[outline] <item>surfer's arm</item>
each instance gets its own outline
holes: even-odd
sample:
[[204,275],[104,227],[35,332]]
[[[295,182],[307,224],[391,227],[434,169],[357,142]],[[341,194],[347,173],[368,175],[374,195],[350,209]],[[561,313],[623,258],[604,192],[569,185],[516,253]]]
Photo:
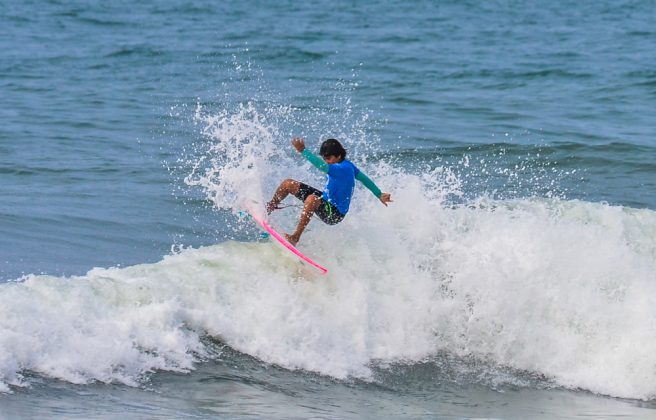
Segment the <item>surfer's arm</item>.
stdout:
[[371,179],[362,172],[360,170],[354,178],[358,180],[378,198],[382,195],[382,192]]
[[300,138],[294,138],[291,142],[292,146],[300,153],[311,163],[320,170],[325,173],[328,173],[328,164],[324,160],[317,156],[313,154],[305,148],[304,139]]
[[328,173],[329,166],[328,165],[324,160],[310,152],[308,149],[304,149],[301,154],[312,164],[320,170],[325,173]]
[[383,204],[387,206],[387,203],[392,202],[390,194],[382,192],[370,178],[360,171],[356,174],[355,178],[359,181],[377,197]]

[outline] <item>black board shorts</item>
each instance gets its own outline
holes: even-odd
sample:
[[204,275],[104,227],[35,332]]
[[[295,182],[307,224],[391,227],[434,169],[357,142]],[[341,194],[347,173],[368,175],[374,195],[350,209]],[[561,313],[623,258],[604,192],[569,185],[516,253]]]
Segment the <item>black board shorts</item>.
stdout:
[[339,210],[331,203],[326,201],[322,198],[323,192],[313,187],[303,183],[299,183],[300,185],[299,191],[294,195],[304,203],[309,195],[315,195],[321,198],[321,203],[315,211],[315,213],[320,220],[329,225],[334,225],[342,221],[345,216],[339,212]]

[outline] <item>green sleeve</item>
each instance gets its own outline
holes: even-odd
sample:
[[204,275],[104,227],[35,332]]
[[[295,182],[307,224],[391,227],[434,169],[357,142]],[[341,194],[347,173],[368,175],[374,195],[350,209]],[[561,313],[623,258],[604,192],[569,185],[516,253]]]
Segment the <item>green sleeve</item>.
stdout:
[[382,191],[378,188],[374,182],[361,171],[359,171],[355,178],[359,181],[368,189],[378,198],[380,198]]
[[329,172],[328,171],[328,164],[324,162],[321,158],[313,154],[307,149],[307,148],[303,150],[302,155],[312,164],[320,170],[325,173]]

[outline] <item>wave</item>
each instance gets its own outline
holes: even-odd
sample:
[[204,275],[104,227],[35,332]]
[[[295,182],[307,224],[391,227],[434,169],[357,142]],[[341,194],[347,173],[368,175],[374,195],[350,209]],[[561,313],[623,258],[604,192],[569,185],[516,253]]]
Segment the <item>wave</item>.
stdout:
[[328,276],[316,277],[274,244],[229,242],[205,248],[184,250],[157,263],[123,268],[95,269],[83,276],[66,278],[31,275],[17,282],[0,285],[0,349],[0,378],[5,385],[24,385],[26,371],[77,383],[96,381],[134,384],[154,370],[187,371],[209,354],[202,338],[208,335],[239,351],[289,369],[305,369],[338,378],[369,378],[376,363],[416,363],[442,352],[543,375],[559,385],[620,397],[654,399],[656,380],[649,373],[656,362],[656,339],[652,336],[656,313],[649,297],[654,295],[656,213],[649,210],[634,210],[584,202],[540,201],[489,202],[447,209],[418,198],[419,182],[396,195],[395,207],[383,210],[372,207],[377,203],[359,204],[340,229],[315,224],[303,239],[303,248],[330,268]]
[[[205,339],[211,337],[238,351],[288,369],[302,369],[337,378],[372,378],[375,367],[391,364],[421,364],[442,353],[543,376],[559,386],[614,396],[646,400],[656,398],[656,377],[650,373],[656,363],[656,312],[650,298],[656,294],[656,211],[566,199],[475,199],[456,204],[447,199],[460,193],[460,180],[444,167],[415,175],[381,160],[368,162],[357,134],[347,139],[361,168],[392,194],[395,202],[386,209],[364,189],[357,189],[349,216],[337,227],[312,222],[300,242],[303,250],[329,268],[328,276],[315,276],[273,242],[257,242],[256,228],[236,215],[246,199],[261,202],[282,177],[311,177],[309,165],[277,144],[291,108],[270,109],[264,118],[253,106],[241,106],[236,112],[206,113],[199,107],[196,117],[208,142],[204,153],[194,158],[187,184],[202,188],[217,208],[234,212],[233,229],[252,242],[229,241],[205,248],[180,250],[159,262],[123,268],[97,268],[80,277],[33,275],[0,286],[0,380],[5,391],[28,384],[30,372],[75,383],[99,381],[136,385],[154,370],[188,371],[205,358],[215,357]],[[292,227],[298,216],[296,208],[274,213],[274,221],[285,230]]]

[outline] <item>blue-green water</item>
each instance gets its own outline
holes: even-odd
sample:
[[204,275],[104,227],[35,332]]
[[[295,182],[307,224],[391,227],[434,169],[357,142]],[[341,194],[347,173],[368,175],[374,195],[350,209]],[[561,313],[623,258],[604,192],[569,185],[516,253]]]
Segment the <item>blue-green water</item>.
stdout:
[[[340,2],[212,3],[163,1],[154,4],[33,1],[0,3],[0,391],[0,417],[208,416],[285,418],[432,417],[564,418],[582,416],[653,416],[656,393],[656,311],[651,303],[656,289],[656,9],[652,1],[550,2]],[[311,148],[328,136],[342,139],[352,159],[396,200],[386,209],[359,187],[348,219],[332,228],[313,221],[300,246],[328,268],[328,277],[318,279],[270,243],[258,240],[257,230],[236,215],[243,198],[266,199],[281,180],[291,176],[320,187],[322,177],[293,153],[288,139],[304,135]],[[288,229],[298,217],[294,207],[276,215],[276,223]]]

